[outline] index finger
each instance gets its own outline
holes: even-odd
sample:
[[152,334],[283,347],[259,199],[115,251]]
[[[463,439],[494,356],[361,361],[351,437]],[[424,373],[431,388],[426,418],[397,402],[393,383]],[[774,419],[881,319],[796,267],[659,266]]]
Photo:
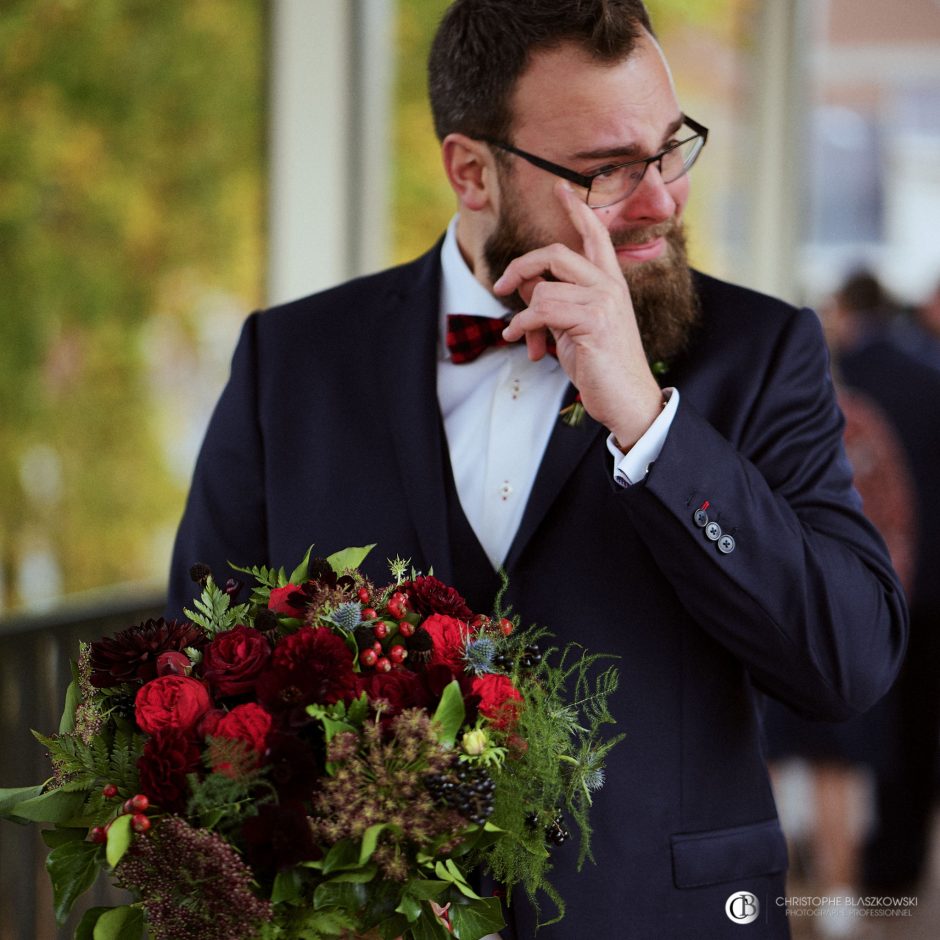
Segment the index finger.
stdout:
[[591,208],[583,200],[578,199],[569,183],[561,179],[554,187],[555,194],[567,212],[570,220],[582,239],[583,253],[586,259],[609,274],[620,277],[621,269],[609,233]]

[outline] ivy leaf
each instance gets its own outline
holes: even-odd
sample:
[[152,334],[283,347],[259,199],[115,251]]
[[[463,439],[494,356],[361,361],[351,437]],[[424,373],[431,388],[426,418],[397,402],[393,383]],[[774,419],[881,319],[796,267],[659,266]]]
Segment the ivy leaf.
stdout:
[[138,908],[130,906],[121,906],[106,911],[98,919],[94,927],[93,940],[142,940],[144,928],[144,920],[142,911]]
[[395,911],[405,916],[409,923],[413,923],[420,917],[422,910],[421,902],[412,895],[406,892],[402,897],[400,902]]
[[49,854],[46,861],[46,867],[52,882],[54,901],[54,909],[57,923],[61,925],[65,922],[76,899],[90,887],[96,879],[99,868],[97,844],[85,841],[72,841],[53,849]]
[[366,546],[356,547],[350,547],[332,554],[326,560],[338,576],[348,569],[355,569],[359,567],[374,547],[376,542]]
[[115,819],[108,829],[106,848],[106,857],[109,865],[113,868],[117,865],[130,846],[132,838],[131,823],[133,817],[129,814],[123,814]]
[[85,912],[76,928],[73,940],[94,940],[94,932],[95,926],[98,920],[103,914],[112,909],[108,907],[92,907],[85,911]]
[[55,848],[66,843],[83,840],[87,834],[86,828],[59,828],[61,829],[43,830],[40,833],[41,837],[46,846],[50,848]]
[[465,719],[466,712],[463,697],[458,682],[454,679],[445,688],[432,720],[439,724],[438,740],[444,747],[453,747],[456,737]]
[[405,936],[406,940],[449,940],[451,934],[431,911],[425,910],[419,918],[410,927]]
[[505,926],[501,903],[498,898],[482,898],[470,904],[452,903],[449,909],[449,916],[453,929],[453,935],[459,940],[473,940],[497,932]]
[[425,879],[414,879],[408,883],[407,890],[410,895],[419,900],[427,900],[437,898],[448,886],[449,882],[441,880]]

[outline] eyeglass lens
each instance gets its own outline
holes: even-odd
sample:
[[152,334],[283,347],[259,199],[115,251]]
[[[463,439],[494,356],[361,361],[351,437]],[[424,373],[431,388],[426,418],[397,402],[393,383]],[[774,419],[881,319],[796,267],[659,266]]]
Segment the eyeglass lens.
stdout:
[[671,183],[685,174],[695,161],[705,141],[699,134],[680,143],[653,159],[633,162],[614,167],[609,171],[594,177],[587,201],[590,206],[598,208],[611,204],[625,198],[639,185],[651,163],[656,163],[665,183]]

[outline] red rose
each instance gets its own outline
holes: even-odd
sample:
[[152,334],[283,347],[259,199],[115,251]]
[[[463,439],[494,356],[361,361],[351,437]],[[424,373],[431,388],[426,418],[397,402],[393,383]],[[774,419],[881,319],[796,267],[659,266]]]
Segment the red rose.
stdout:
[[521,695],[507,676],[499,674],[486,674],[472,678],[470,686],[471,695],[479,696],[479,711],[490,720],[493,725],[499,728],[505,728],[515,722],[522,699]]
[[217,696],[236,695],[252,691],[256,680],[266,665],[270,655],[270,645],[258,630],[240,625],[216,636],[205,651],[203,663],[203,675]]
[[204,684],[193,678],[174,675],[167,675],[155,679],[142,686],[138,691],[135,702],[135,712],[137,724],[145,733],[153,735],[166,730],[191,731],[211,706],[210,696]]
[[[258,765],[265,750],[267,737],[272,725],[272,716],[259,705],[253,702],[236,706],[216,723],[212,733],[213,737],[243,742],[255,755],[254,767]],[[231,766],[227,761],[215,765],[212,769],[225,773],[231,770]]]
[[439,664],[447,666],[454,675],[458,676],[465,671],[464,655],[466,640],[470,632],[469,626],[464,622],[453,617],[440,614],[433,614],[421,623],[423,627],[432,638],[433,646],[429,662],[432,665]]
[[189,793],[187,775],[196,771],[200,763],[200,751],[195,741],[187,734],[179,731],[169,730],[155,735],[146,741],[137,764],[139,772],[140,791],[148,797],[154,805],[167,812],[181,813],[185,811]]
[[303,609],[297,607],[292,604],[289,599],[292,595],[297,594],[302,589],[297,585],[289,584],[284,587],[271,589],[269,599],[268,608],[276,613],[295,618],[302,618],[304,613]]

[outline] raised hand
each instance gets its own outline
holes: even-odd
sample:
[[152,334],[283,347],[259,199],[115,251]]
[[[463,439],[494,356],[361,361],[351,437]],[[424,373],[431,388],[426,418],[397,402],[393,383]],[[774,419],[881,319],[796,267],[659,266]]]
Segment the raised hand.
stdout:
[[662,409],[662,393],[649,367],[637,325],[630,294],[608,232],[590,208],[575,196],[568,183],[560,180],[554,191],[582,239],[582,253],[557,243],[533,250],[513,260],[492,287],[497,295],[508,295],[517,290],[529,306],[514,316],[502,335],[511,342],[525,337],[531,359],[538,360],[546,353],[546,327],[555,337],[559,361],[579,391],[586,411],[612,432],[621,448],[627,450],[641,437]]

